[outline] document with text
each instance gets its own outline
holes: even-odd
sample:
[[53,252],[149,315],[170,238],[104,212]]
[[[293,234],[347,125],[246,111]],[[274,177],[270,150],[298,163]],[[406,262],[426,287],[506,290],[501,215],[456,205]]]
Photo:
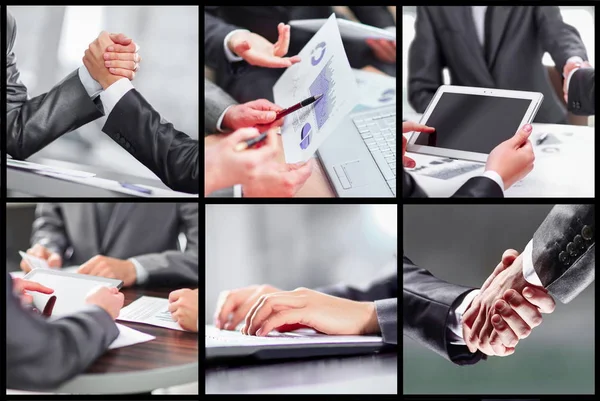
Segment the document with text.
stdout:
[[167,299],[155,297],[143,296],[122,309],[117,320],[119,320],[140,323],[152,325],[176,330],[185,331],[177,322],[173,321],[171,314],[168,310],[169,303]]

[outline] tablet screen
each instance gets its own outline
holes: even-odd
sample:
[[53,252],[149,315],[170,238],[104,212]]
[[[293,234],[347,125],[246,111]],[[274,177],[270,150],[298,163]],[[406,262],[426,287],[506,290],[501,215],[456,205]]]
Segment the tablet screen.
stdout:
[[489,154],[493,148],[513,135],[517,130],[530,105],[533,100],[455,93],[443,93],[427,121],[426,125],[436,128],[435,134],[421,134],[414,144],[433,146],[451,149]]

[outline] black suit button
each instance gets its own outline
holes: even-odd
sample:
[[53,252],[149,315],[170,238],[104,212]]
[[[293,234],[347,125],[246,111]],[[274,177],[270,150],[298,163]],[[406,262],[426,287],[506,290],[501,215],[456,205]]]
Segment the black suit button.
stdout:
[[119,143],[121,144],[125,144],[126,140],[125,142],[125,138],[121,137],[120,139],[119,137]]
[[582,230],[581,234],[584,239],[588,241],[592,239],[593,235],[593,230],[590,226],[586,225],[585,225]]
[[584,241],[581,235],[576,235],[574,238],[574,244],[580,249],[584,249],[585,247]]
[[130,144],[128,143],[126,143],[125,146],[126,149],[129,149],[130,148]]
[[566,249],[568,253],[572,256],[576,256],[577,254],[577,248],[573,242],[569,242],[566,248]]
[[560,262],[566,265],[568,264],[568,254],[564,251],[563,251],[559,254],[559,258]]

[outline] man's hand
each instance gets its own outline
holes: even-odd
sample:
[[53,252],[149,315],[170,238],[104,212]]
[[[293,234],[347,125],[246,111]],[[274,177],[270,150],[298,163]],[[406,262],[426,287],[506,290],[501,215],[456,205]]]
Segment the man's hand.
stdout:
[[[26,253],[33,256],[37,257],[46,261],[50,267],[56,268],[60,268],[62,265],[62,259],[60,255],[39,244],[35,244],[33,247],[28,249]],[[26,260],[22,259],[20,264],[20,268],[25,272],[29,272],[32,268]]]
[[237,32],[231,36],[227,44],[230,50],[250,64],[257,66],[271,68],[286,68],[300,61],[300,56],[287,57],[283,57],[288,51],[290,36],[290,26],[280,23],[278,26],[279,37],[277,42],[273,44],[261,36],[251,32],[243,31]]
[[396,63],[396,41],[394,41],[383,39],[367,39],[366,42],[367,44],[372,50],[375,55],[380,61],[388,63]]
[[568,89],[567,85],[569,76],[575,69],[580,68],[591,68],[591,64],[587,61],[585,62],[579,57],[571,57],[564,66],[563,71],[563,93],[565,102],[568,103]]
[[[475,352],[478,348],[486,354],[504,356],[512,353],[517,340],[527,337],[532,329],[542,322],[541,313],[551,313],[555,306],[554,300],[548,295],[546,290],[540,287],[536,287],[526,282],[523,275],[522,256],[518,256],[517,252],[513,250],[507,250],[503,256],[503,260],[484,284],[480,292],[463,316],[463,337],[471,352]],[[497,332],[492,333],[494,328],[498,328]]]
[[194,290],[188,289],[181,289],[171,292],[169,295],[169,305],[168,310],[171,312],[173,320],[179,323],[184,330],[198,332],[198,289]]
[[243,197],[292,197],[300,190],[312,173],[313,165],[312,159],[304,163],[292,164],[279,163],[274,161],[258,168],[255,175],[243,186]]
[[292,291],[276,292],[260,296],[246,316],[242,334],[265,336],[271,331],[285,325],[301,324],[326,334],[335,335],[356,335],[371,334],[379,332],[379,327],[373,302],[362,302],[354,301],[329,295],[305,288],[299,288]]
[[131,261],[118,259],[101,255],[96,255],[79,267],[77,273],[122,280],[125,287],[132,286],[136,281],[137,277],[135,267]]
[[[111,85],[118,80],[124,77],[133,80],[141,58],[137,55],[135,43],[128,38],[121,34],[112,34],[102,31],[96,40],[90,44],[84,55],[82,61],[93,79],[99,82],[103,89],[107,89]],[[110,70],[106,65],[106,61],[110,61]],[[113,51],[108,50],[111,47]],[[104,54],[108,51],[108,55]]]
[[226,291],[221,292],[218,297],[217,306],[214,316],[214,323],[217,328],[228,330],[235,330],[239,323],[241,323],[257,300],[263,295],[282,291],[279,289],[269,285],[254,285],[252,286]]
[[13,288],[14,292],[18,293],[22,304],[30,304],[34,301],[31,295],[26,293],[25,291],[32,291],[39,292],[45,294],[53,294],[54,290],[39,283],[31,281],[18,278],[13,278]]
[[532,130],[531,124],[526,124],[511,138],[501,143],[495,147],[489,155],[486,163],[485,170],[492,170],[499,174],[502,178],[506,190],[515,183],[523,178],[533,169],[533,165],[535,158],[531,142],[529,140]]
[[259,99],[247,103],[231,106],[224,115],[222,122],[222,128],[233,130],[248,127],[257,127],[261,132],[275,126],[281,126],[283,123],[283,118],[275,120],[277,112],[283,110],[282,108],[265,99]]
[[[402,122],[402,134],[406,133],[414,131],[426,133],[431,133],[435,131],[435,128],[431,127],[425,125],[412,122]],[[409,168],[413,168],[416,166],[416,162],[412,159],[405,156],[407,141],[406,136],[402,135],[402,158],[403,166]]]
[[85,301],[86,303],[96,305],[105,310],[113,319],[113,320],[117,318],[124,303],[124,295],[116,288],[112,287],[110,288],[101,286],[87,294]]

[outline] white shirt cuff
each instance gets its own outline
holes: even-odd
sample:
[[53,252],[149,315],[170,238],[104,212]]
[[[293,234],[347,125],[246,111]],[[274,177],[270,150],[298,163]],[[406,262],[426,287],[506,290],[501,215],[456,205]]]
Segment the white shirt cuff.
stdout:
[[243,58],[238,56],[229,49],[228,44],[229,40],[233,34],[234,34],[241,31],[249,32],[248,30],[242,29],[232,30],[229,34],[227,34],[224,40],[224,50],[226,57],[227,58],[229,62],[238,62],[243,60]]
[[222,120],[223,120],[226,113],[233,105],[231,105],[227,107],[220,116],[218,120],[217,121],[216,128],[219,132],[223,132],[225,131],[221,128]]
[[233,186],[234,199],[235,198],[241,198],[242,196],[242,188],[241,184],[237,184]]
[[475,297],[479,294],[480,290],[473,290],[467,294],[455,310],[450,309],[447,328],[447,342],[454,345],[466,345],[463,338],[462,325],[462,317],[465,312]]
[[575,72],[581,68],[579,67],[572,70],[567,78],[567,83],[566,85],[567,97],[568,95],[570,81]]
[[128,91],[134,88],[130,81],[126,78],[122,78],[117,81],[108,87],[105,91],[101,93],[101,99],[104,109],[105,115],[108,116],[119,101]]
[[530,240],[522,254],[523,268],[523,274],[526,281],[531,284],[536,286],[543,287],[543,285],[536,272],[533,265],[532,254],[532,246],[533,240]]
[[90,76],[89,72],[85,66],[81,66],[78,70],[78,75],[83,86],[89,96],[93,99],[97,96],[102,92],[102,86],[95,80]]
[[141,284],[145,283],[148,279],[149,274],[145,268],[134,258],[127,259],[132,262],[135,268],[136,272],[136,284]]
[[501,189],[504,194],[504,185],[502,177],[496,172],[491,170],[487,170],[481,175],[483,176],[491,179],[497,183]]

